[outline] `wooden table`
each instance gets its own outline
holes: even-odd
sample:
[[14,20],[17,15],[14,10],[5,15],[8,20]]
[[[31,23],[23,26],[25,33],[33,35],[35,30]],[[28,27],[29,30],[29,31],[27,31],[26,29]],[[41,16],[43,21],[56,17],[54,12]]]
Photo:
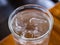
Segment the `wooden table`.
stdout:
[[[52,14],[53,14],[54,18],[54,24],[53,29],[50,36],[49,45],[60,45],[60,2],[56,4],[53,8],[49,9]],[[0,40],[0,45],[15,45],[12,35],[11,34],[6,37],[1,41]]]

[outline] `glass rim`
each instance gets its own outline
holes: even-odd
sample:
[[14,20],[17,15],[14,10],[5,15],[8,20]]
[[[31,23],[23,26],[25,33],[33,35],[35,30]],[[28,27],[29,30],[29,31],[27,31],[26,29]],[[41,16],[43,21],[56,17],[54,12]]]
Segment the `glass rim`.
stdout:
[[47,35],[52,29],[53,24],[54,22],[53,17],[49,11],[48,9],[42,7],[42,6],[35,4],[27,4],[22,6],[21,6],[15,9],[10,15],[8,21],[8,26],[11,31],[12,32],[19,37],[21,37],[19,35],[14,32],[11,26],[10,21],[11,23],[11,18],[16,11],[20,9],[21,10],[25,8],[23,7],[30,6],[36,6],[37,9],[37,7],[42,9],[39,10],[43,9],[41,10],[46,10],[50,18],[48,19],[50,19],[49,24],[49,29],[42,35],[36,38],[23,38],[21,39],[28,40],[33,40],[40,39]]

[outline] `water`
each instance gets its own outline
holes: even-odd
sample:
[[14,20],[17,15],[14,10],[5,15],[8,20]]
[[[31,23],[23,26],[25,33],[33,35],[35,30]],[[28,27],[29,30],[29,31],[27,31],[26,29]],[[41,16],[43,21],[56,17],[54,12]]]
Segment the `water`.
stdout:
[[[37,38],[41,36],[46,33],[49,28],[49,22],[47,17],[46,14],[41,11],[33,9],[27,10],[29,9],[22,11],[18,13],[13,17],[11,25],[15,33],[21,37],[22,38]],[[31,45],[33,45],[32,43]],[[27,44],[26,43],[26,45],[27,45]]]

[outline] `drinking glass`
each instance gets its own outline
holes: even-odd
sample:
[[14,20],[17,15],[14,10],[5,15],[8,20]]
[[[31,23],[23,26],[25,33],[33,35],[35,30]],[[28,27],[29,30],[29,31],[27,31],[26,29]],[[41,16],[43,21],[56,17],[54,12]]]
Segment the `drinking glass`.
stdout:
[[[18,7],[17,9],[14,10],[13,12],[11,13],[11,15],[9,16],[8,25],[10,30],[13,36],[13,37],[15,41],[16,45],[48,45],[48,42],[49,42],[49,37],[50,37],[50,34],[53,26],[53,22],[54,20],[53,20],[53,17],[50,12],[48,11],[49,10],[39,5],[36,5],[36,4],[27,4],[27,5],[23,5],[23,6]],[[44,13],[42,14],[44,17],[46,17],[47,20],[48,20],[49,23],[49,27],[47,27],[48,30],[45,31],[45,33],[43,33],[44,32],[44,30],[42,30],[42,35],[36,38],[22,38],[23,37],[16,33],[17,29],[16,29],[16,31],[13,29],[13,26],[12,26],[13,24],[12,23],[13,23],[13,20],[14,20],[15,16],[19,13],[23,11],[30,10],[30,9],[32,10],[35,9],[35,10],[38,10],[40,12]],[[33,14],[29,15],[29,16],[32,16]],[[28,16],[26,16],[26,18],[28,18]],[[27,14],[29,11],[27,11]],[[36,19],[37,20],[40,21],[40,20]],[[43,27],[41,27],[43,29]],[[31,26],[29,27],[30,28]],[[21,14],[20,14],[21,15]],[[25,17],[24,17],[25,18]],[[42,17],[43,18],[43,17]],[[15,21],[14,21],[15,22]],[[37,22],[37,21],[36,21]],[[43,25],[43,24],[42,24]],[[16,27],[15,27],[16,28]],[[29,35],[28,35],[29,36]]]

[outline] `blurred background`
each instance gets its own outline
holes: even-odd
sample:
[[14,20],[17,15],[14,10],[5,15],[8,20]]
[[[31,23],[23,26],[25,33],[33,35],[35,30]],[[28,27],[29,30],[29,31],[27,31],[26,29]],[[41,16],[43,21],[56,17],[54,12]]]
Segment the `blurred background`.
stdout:
[[5,37],[9,35],[10,33],[8,26],[8,18],[10,14],[11,14],[13,10],[22,5],[29,4],[35,4],[42,5],[44,7],[49,9],[50,8],[54,6],[58,1],[59,0],[0,0],[0,40],[1,40]]

